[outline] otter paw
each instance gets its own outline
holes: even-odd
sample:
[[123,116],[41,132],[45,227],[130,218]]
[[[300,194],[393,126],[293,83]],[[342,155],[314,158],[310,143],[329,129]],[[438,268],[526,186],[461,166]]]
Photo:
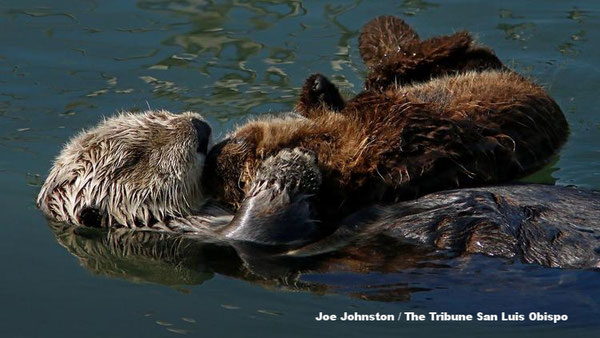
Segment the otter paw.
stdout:
[[320,74],[312,74],[305,82],[303,86],[299,101],[296,107],[297,111],[306,117],[310,117],[315,113],[320,111],[324,108],[333,111],[341,111],[345,105],[344,101],[337,87],[324,76]]
[[314,153],[300,148],[282,150],[262,162],[251,189],[244,200],[230,224],[220,231],[226,238],[241,241],[269,245],[299,246],[315,239],[319,233],[313,210],[313,201],[311,195],[316,193],[321,183],[321,176]]
[[275,188],[278,190],[285,190],[292,196],[299,194],[313,194],[317,192],[320,186],[322,180],[320,171],[317,165],[316,153],[300,148],[293,149],[284,149],[275,155],[268,158],[262,163],[257,173],[256,178],[250,191],[250,195],[254,195],[266,188]]

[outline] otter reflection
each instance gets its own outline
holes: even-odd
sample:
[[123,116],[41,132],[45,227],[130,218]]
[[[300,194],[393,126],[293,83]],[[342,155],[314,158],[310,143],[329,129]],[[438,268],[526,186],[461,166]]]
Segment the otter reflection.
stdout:
[[219,274],[253,283],[271,289],[311,292],[319,294],[330,293],[347,293],[351,296],[369,300],[402,301],[409,300],[411,292],[422,291],[427,289],[410,287],[407,283],[396,282],[381,289],[345,290],[332,283],[303,280],[303,275],[338,273],[396,272],[403,269],[425,267],[447,267],[431,260],[444,259],[445,255],[411,245],[393,248],[384,241],[375,239],[364,241],[355,247],[350,245],[343,249],[307,256],[286,255],[264,246],[247,243],[222,241],[207,236],[124,229],[100,229],[70,226],[62,223],[49,222],[50,227],[59,243],[78,259],[81,265],[94,274],[141,283],[151,283],[169,286],[199,285]]
[[[227,237],[209,226],[198,227],[196,232],[182,233],[133,230],[122,228],[96,229],[51,223],[51,227],[58,241],[88,269],[95,273],[134,281],[174,285],[200,284],[217,273],[273,288],[308,291],[317,293],[346,292],[331,284],[307,281],[303,276],[315,274],[358,273],[397,273],[405,270],[451,266],[469,254],[481,254],[504,257],[513,262],[537,263],[548,266],[578,268],[597,268],[600,257],[598,242],[600,235],[600,193],[565,187],[532,185],[516,185],[447,191],[428,195],[423,198],[390,206],[367,208],[343,220],[335,232],[308,244],[293,249]],[[411,292],[427,290],[411,288],[408,284],[397,284],[388,287],[349,293],[363,299],[396,301],[409,299]]]

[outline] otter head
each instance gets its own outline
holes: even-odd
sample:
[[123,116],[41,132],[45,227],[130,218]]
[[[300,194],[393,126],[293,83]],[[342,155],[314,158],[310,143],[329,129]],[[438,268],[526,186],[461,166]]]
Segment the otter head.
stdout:
[[71,140],[63,149],[55,161],[48,177],[39,194],[37,202],[42,211],[54,220],[79,225],[102,227],[116,226],[141,227],[171,218],[190,214],[200,203],[202,196],[200,189],[200,180],[205,157],[209,148],[211,129],[199,114],[188,112],[178,115],[163,111],[149,111],[141,114],[126,113],[107,119],[96,127],[82,132]]
[[249,192],[255,179],[261,163],[271,156],[275,156],[281,149],[293,148],[306,136],[298,131],[308,124],[312,124],[312,121],[296,114],[287,114],[281,117],[275,117],[267,116],[250,122],[239,128],[225,139],[211,148],[206,160],[205,173],[203,177],[203,187],[213,196],[237,209]]
[[229,136],[224,140],[214,146],[209,153],[206,160],[205,173],[202,184],[208,193],[220,200],[229,204],[237,209],[246,195],[261,159],[256,153],[256,145],[259,139],[260,130],[250,130],[252,128],[244,128],[249,130],[244,130]]

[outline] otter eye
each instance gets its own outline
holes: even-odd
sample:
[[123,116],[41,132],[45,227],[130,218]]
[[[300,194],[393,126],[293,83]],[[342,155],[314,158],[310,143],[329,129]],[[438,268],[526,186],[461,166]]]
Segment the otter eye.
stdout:
[[102,227],[102,216],[99,210],[95,208],[87,207],[82,210],[79,216],[81,224],[87,227],[99,228]]

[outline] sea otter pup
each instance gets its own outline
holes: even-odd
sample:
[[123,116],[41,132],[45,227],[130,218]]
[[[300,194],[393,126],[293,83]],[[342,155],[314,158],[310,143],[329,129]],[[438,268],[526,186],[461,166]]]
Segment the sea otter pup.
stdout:
[[316,156],[323,183],[317,194],[320,219],[334,219],[373,202],[389,202],[412,199],[434,191],[502,182],[521,177],[543,166],[564,142],[568,133],[568,125],[559,107],[542,88],[522,76],[504,68],[490,50],[473,44],[472,38],[466,33],[420,41],[412,29],[398,18],[385,17],[376,19],[366,25],[360,37],[361,56],[370,68],[366,89],[345,103],[334,85],[321,75],[313,75],[307,80],[296,110],[306,118],[269,118],[251,122],[239,128],[209,152],[203,184],[222,200],[237,207],[248,193],[260,164],[283,149],[299,148]]

